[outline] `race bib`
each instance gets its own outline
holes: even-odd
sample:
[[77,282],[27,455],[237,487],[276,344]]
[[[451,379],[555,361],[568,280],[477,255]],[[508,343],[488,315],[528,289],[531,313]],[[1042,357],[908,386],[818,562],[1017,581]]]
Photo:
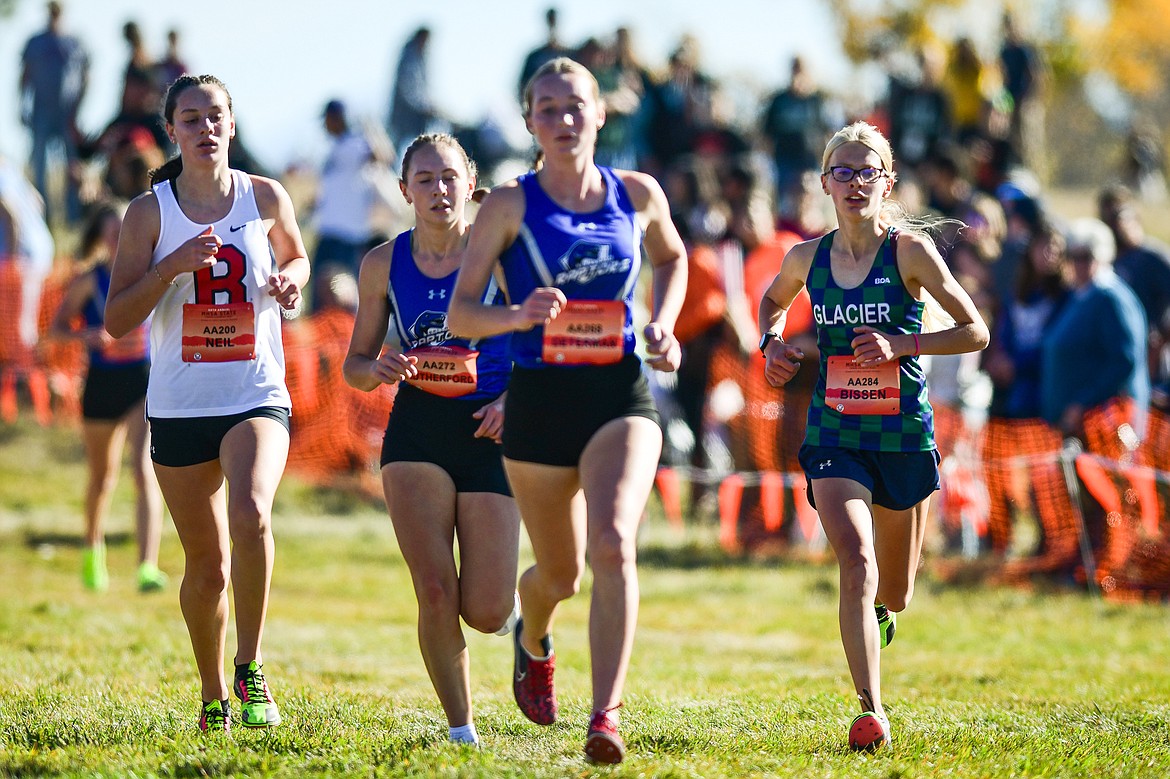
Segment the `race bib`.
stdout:
[[477,389],[477,358],[480,352],[456,346],[432,346],[413,349],[405,352],[405,356],[415,356],[419,359],[416,365],[418,373],[416,377],[406,380],[410,385],[436,396],[451,398],[472,394]]
[[611,364],[620,361],[624,353],[623,330],[625,319],[625,307],[623,302],[614,300],[594,301],[570,300],[557,317],[544,328],[542,355],[544,362],[558,365]]
[[182,361],[196,363],[242,361],[254,359],[255,353],[255,321],[253,303],[236,303],[223,305],[183,304],[182,350]]
[[828,356],[826,390],[826,405],[843,414],[894,415],[900,413],[900,386],[899,363],[894,361],[875,366],[862,366],[855,363],[853,356]]

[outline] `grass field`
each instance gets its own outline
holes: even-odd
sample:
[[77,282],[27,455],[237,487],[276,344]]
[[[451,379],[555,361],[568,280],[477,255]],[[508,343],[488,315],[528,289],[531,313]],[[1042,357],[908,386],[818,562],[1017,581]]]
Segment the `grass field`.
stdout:
[[591,767],[580,755],[589,703],[586,623],[588,588],[565,606],[556,630],[562,720],[549,729],[530,724],[515,710],[509,687],[510,641],[469,633],[478,726],[486,748],[479,752],[447,745],[445,724],[417,652],[414,597],[388,523],[379,508],[286,481],[276,510],[277,562],[265,645],[266,669],[286,722],[270,734],[236,729],[230,738],[205,738],[194,728],[199,688],[175,590],[182,558],[172,529],[164,537],[162,566],[174,576],[168,591],[142,596],[134,590],[127,487],[119,488],[110,553],[111,591],[99,597],[80,586],[80,445],[69,430],[42,431],[24,422],[0,434],[0,776],[328,776],[1001,777],[1162,777],[1170,775],[1170,673],[1166,670],[1170,615],[1164,605],[1105,605],[1080,594],[944,587],[927,571],[893,645],[883,653],[885,696],[894,729],[895,748],[873,757],[849,753],[845,746],[846,728],[855,710],[836,625],[836,570],[807,564],[752,563],[724,558],[697,538],[677,539],[652,515],[645,527],[641,569],[642,609],[622,728],[630,746],[627,762],[614,769]]

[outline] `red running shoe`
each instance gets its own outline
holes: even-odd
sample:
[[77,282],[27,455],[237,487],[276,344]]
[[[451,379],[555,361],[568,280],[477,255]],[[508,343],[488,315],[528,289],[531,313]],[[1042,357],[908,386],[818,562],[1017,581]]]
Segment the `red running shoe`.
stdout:
[[889,722],[885,716],[880,716],[872,712],[865,712],[855,717],[851,724],[849,735],[849,745],[852,750],[859,751],[873,752],[891,743]]
[[557,705],[553,683],[555,660],[550,636],[546,636],[541,639],[541,646],[545,653],[545,659],[534,659],[523,647],[520,640],[524,621],[520,619],[517,623],[513,632],[514,654],[514,665],[513,688],[515,700],[522,713],[532,722],[542,725],[552,725],[557,717]]
[[587,757],[592,763],[615,764],[622,762],[625,754],[625,744],[618,732],[619,719],[617,709],[621,707],[620,702],[616,708],[594,712],[591,718],[584,750]]

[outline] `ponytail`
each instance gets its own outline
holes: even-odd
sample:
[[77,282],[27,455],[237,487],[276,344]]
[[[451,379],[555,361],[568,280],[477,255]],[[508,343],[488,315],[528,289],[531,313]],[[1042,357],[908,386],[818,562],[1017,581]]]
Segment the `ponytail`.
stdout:
[[177,155],[164,163],[150,172],[150,184],[153,186],[164,181],[174,180],[182,172],[183,166],[181,156]]
[[[943,230],[953,228],[956,236],[967,226],[963,221],[954,218],[931,215],[916,216],[909,213],[901,203],[888,199],[883,202],[880,214],[882,222],[898,231],[925,237],[937,244]],[[956,323],[951,316],[926,289],[922,288],[924,308],[922,319],[922,333],[936,332],[954,327]]]

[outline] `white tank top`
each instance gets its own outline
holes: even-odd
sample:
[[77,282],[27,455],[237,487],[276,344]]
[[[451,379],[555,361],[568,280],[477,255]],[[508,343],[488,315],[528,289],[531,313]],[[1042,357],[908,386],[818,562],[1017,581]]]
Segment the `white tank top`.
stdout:
[[[280,306],[267,292],[267,279],[276,266],[255,198],[252,180],[246,173],[232,169],[233,203],[228,215],[211,225],[223,242],[216,265],[199,273],[181,273],[156,306],[151,323],[151,364],[147,395],[147,415],[168,418],[231,415],[263,406],[291,408],[291,399],[286,387]],[[152,187],[160,208],[160,233],[152,258],[152,267],[209,225],[190,221],[178,204],[170,180]]]

